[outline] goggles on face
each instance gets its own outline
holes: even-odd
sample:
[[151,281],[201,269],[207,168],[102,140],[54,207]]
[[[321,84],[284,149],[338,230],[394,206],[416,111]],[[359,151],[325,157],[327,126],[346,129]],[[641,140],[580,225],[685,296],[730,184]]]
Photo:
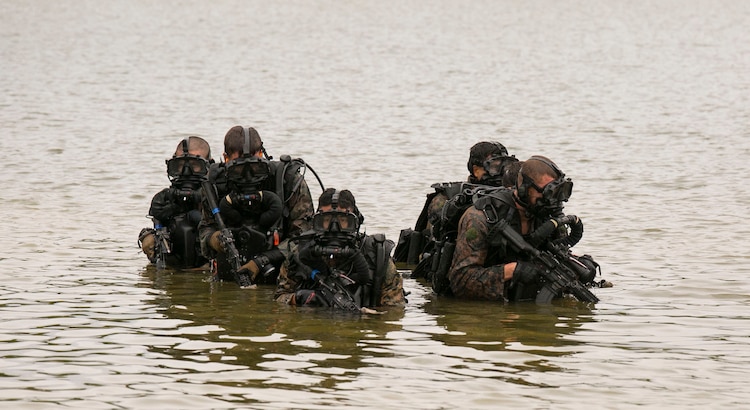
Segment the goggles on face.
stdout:
[[201,177],[205,177],[208,173],[208,161],[199,156],[187,155],[177,156],[167,160],[166,161],[168,177],[172,180],[182,177],[196,176]]
[[502,177],[505,170],[505,166],[509,163],[518,161],[515,157],[509,156],[498,155],[494,155],[489,158],[483,162],[483,167],[487,174],[492,177]]
[[327,232],[333,232],[356,233],[359,227],[359,218],[354,214],[349,212],[333,211],[317,212],[313,217],[312,224],[315,231],[320,233]]
[[550,182],[542,188],[536,185],[530,177],[523,175],[523,181],[543,195],[538,199],[536,204],[538,207],[549,208],[562,208],[562,203],[568,201],[572,193],[573,183],[570,178],[559,178]]
[[268,177],[270,173],[270,167],[267,160],[261,158],[254,157],[250,158],[242,158],[236,159],[230,162],[227,167],[227,179],[231,182],[246,183],[262,181]]

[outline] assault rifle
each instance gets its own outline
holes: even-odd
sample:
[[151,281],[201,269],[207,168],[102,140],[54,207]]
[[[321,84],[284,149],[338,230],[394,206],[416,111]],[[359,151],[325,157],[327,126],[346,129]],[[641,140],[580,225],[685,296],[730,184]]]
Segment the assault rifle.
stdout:
[[220,231],[219,239],[230,263],[232,275],[241,288],[246,288],[252,285],[249,274],[245,273],[240,273],[242,266],[241,258],[235,244],[232,232],[226,226],[220,214],[218,203],[214,191],[213,185],[208,181],[203,181],[202,185],[206,199]]
[[327,302],[333,307],[355,312],[360,312],[361,308],[354,298],[345,287],[355,283],[355,281],[335,270],[331,274],[327,275],[321,273],[315,269],[312,274],[312,278],[321,286],[320,293],[323,298]]
[[493,228],[509,241],[511,245],[519,251],[528,254],[531,258],[541,269],[541,275],[545,284],[536,297],[536,304],[549,304],[554,297],[565,291],[574,295],[581,302],[596,303],[600,300],[586,287],[580,282],[579,277],[589,275],[589,269],[573,257],[569,250],[558,245],[548,244],[544,250],[537,249],[530,244],[504,220],[499,220]]
[[166,266],[166,256],[171,253],[170,238],[167,228],[158,221],[154,219],[154,223],[155,227],[154,232],[154,237],[155,241],[154,248],[156,260],[156,266],[157,270],[163,270]]

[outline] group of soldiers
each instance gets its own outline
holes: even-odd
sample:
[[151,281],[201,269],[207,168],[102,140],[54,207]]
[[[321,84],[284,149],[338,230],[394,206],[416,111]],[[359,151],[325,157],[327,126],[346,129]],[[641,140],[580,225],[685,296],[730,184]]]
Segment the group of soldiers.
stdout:
[[[398,246],[381,234],[367,235],[360,231],[364,218],[357,207],[354,195],[348,190],[324,189],[315,208],[305,176],[308,170],[321,182],[314,170],[301,159],[283,155],[277,161],[268,155],[258,132],[253,127],[233,126],[225,135],[222,161],[215,162],[209,144],[202,138],[193,135],[180,141],[172,158],[166,161],[170,186],[154,195],[149,212],[154,225],[141,231],[137,242],[156,268],[209,268],[215,280],[234,281],[243,288],[275,284],[274,299],[282,303],[310,306],[325,306],[361,312],[374,312],[377,307],[402,306],[407,302],[402,278],[396,266],[399,262],[413,269],[413,277],[425,277],[436,293],[476,299],[507,300],[533,299],[544,287],[549,270],[499,234],[498,221],[504,221],[538,249],[564,249],[568,258],[573,258],[569,250],[581,237],[584,227],[578,218],[562,214],[563,203],[569,199],[573,183],[546,157],[534,156],[523,162],[508,154],[502,143],[480,142],[471,147],[467,182],[435,184],[414,229],[403,229]],[[593,284],[593,276],[578,272],[576,280],[585,285]],[[568,286],[554,289],[554,297],[563,296]],[[588,271],[595,269],[596,263],[589,257]]]

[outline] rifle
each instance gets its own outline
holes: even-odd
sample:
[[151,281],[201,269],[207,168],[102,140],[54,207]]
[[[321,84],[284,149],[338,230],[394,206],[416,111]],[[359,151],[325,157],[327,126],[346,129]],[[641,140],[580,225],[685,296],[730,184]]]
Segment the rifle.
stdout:
[[157,270],[163,270],[166,266],[166,256],[171,253],[170,238],[167,228],[154,218],[154,235],[155,243],[154,248],[156,259],[156,266]]
[[524,252],[531,256],[531,260],[541,266],[541,275],[544,280],[544,285],[537,295],[536,304],[549,304],[553,298],[561,292],[566,291],[574,295],[579,301],[592,303],[596,303],[600,300],[587,288],[580,281],[578,276],[589,273],[588,268],[573,257],[569,250],[550,244],[543,250],[537,249],[530,244],[504,220],[499,220],[493,229],[498,231],[519,251]]
[[334,270],[330,275],[323,274],[316,270],[312,272],[312,277],[322,287],[321,292],[322,297],[333,307],[356,312],[361,312],[361,308],[354,298],[346,288],[346,286],[356,283],[352,279]]
[[213,185],[208,181],[202,181],[203,191],[211,211],[220,230],[219,239],[230,263],[232,275],[241,288],[246,288],[252,285],[249,274],[239,272],[242,268],[242,264],[240,256],[234,242],[233,234],[226,226],[220,214],[218,203],[213,189]]

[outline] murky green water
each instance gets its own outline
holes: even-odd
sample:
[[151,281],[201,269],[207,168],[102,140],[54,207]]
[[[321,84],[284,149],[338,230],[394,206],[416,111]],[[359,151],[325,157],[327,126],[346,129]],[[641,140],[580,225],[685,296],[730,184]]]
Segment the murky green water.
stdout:
[[[746,223],[750,145],[750,3],[730,1],[590,2],[445,1],[347,2],[9,1],[0,4],[0,154],[4,160],[0,232],[0,403],[15,408],[432,408],[743,408],[750,398],[745,386],[750,373],[750,296]],[[479,139],[498,139],[521,159],[537,153],[551,157],[576,183],[567,211],[584,219],[585,235],[577,250],[594,255],[615,288],[594,290],[602,301],[593,308],[567,303],[547,307],[483,303],[436,298],[420,283],[407,277],[408,307],[370,318],[271,303],[272,288],[249,291],[207,281],[206,272],[153,271],[135,243],[153,194],[168,184],[163,164],[182,136],[203,135],[219,153],[225,131],[237,123],[258,128],[271,155],[291,154],[309,161],[327,185],[354,191],[369,233],[385,232],[392,239],[415,221],[431,183],[465,178],[468,148]]]

